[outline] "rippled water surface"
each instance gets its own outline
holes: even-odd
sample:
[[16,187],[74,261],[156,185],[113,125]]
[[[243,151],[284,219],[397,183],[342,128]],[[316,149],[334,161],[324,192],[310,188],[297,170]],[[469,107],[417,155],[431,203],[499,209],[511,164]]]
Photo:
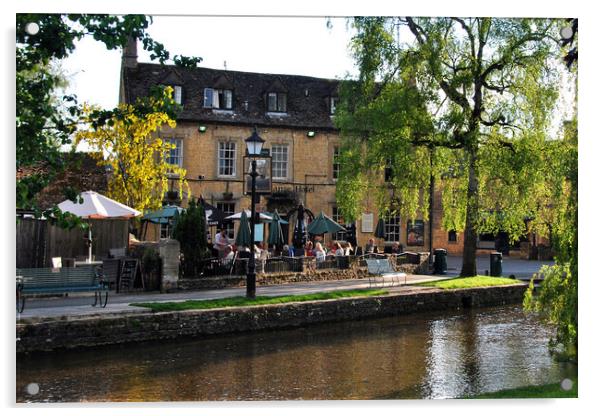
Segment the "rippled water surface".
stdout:
[[[557,382],[566,377],[574,377],[577,369],[553,361],[546,350],[551,329],[544,326],[533,316],[525,315],[519,305],[441,313],[417,314],[398,317],[319,325],[306,328],[163,342],[150,342],[134,345],[19,356],[17,362],[17,402],[150,401],[375,399],[449,398],[508,388]],[[39,387],[37,394],[29,394],[27,385],[32,386]]]

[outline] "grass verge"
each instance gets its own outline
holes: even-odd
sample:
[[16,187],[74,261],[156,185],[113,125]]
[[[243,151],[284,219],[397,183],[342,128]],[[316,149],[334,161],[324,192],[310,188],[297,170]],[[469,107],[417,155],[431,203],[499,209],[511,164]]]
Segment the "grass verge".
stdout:
[[560,383],[551,384],[539,386],[531,386],[505,390],[502,390],[497,392],[485,393],[474,396],[464,397],[467,399],[510,399],[533,398],[578,398],[578,392],[577,381],[575,381],[571,389],[567,390],[562,389]]
[[416,286],[433,287],[444,289],[460,289],[480,287],[491,286],[509,285],[512,284],[520,283],[520,281],[513,279],[499,277],[483,276],[479,276],[460,278],[456,278],[415,284]]
[[327,292],[304,295],[294,295],[271,297],[263,296],[259,296],[254,299],[250,299],[241,296],[221,299],[203,300],[191,300],[180,302],[165,302],[133,303],[129,306],[135,306],[149,308],[155,312],[188,310],[199,309],[209,309],[231,307],[262,305],[321,300],[335,299],[349,297],[362,297],[384,295],[389,293],[385,290],[348,290],[346,291],[339,291]]

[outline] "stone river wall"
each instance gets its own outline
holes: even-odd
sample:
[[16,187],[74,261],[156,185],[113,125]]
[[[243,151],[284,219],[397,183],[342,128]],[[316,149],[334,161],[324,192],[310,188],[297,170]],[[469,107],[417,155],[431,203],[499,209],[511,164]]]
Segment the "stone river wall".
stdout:
[[452,290],[426,289],[374,297],[354,298],[247,307],[153,313],[145,312],[83,318],[54,319],[37,322],[23,322],[17,324],[17,353],[96,346],[149,340],[170,339],[184,336],[195,337],[260,330],[297,327],[319,323],[399,315],[417,312],[471,307],[501,305],[521,302],[526,287],[525,283],[507,286]]

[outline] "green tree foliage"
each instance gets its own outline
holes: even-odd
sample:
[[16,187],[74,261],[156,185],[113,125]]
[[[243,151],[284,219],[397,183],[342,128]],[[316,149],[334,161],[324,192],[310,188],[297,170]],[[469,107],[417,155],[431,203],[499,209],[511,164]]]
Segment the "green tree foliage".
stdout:
[[181,263],[183,276],[192,277],[198,276],[202,269],[201,264],[202,260],[208,257],[206,217],[205,211],[203,205],[195,202],[191,197],[187,210],[179,216],[173,231],[174,238],[180,242],[180,250],[183,256]]
[[[16,19],[16,169],[44,162],[49,167],[44,175],[35,175],[16,181],[17,208],[36,209],[35,195],[51,181],[63,168],[63,159],[60,153],[60,146],[71,143],[73,133],[77,130],[82,110],[76,96],[68,95],[57,97],[57,89],[65,80],[52,69],[52,64],[65,58],[74,51],[76,42],[86,36],[91,36],[111,50],[124,47],[130,36],[142,42],[143,48],[151,53],[151,59],[164,63],[170,59],[170,54],[161,43],[154,41],[146,31],[152,20],[148,15],[126,15],[120,16],[77,14],[17,14]],[[120,109],[110,110],[100,110],[93,114],[96,128],[120,113]],[[175,55],[172,60],[178,65],[195,66],[201,59]],[[36,23],[39,29],[37,33],[27,33],[26,26],[31,23]],[[64,196],[74,200],[78,190],[70,189]],[[150,109],[141,106],[136,109],[139,116]],[[55,207],[52,212],[59,214]]]
[[[359,71],[359,79],[342,83],[335,121],[344,139],[340,155],[341,173],[337,183],[337,202],[347,219],[357,218],[369,188],[381,211],[413,218],[428,218],[429,206],[428,191],[430,175],[434,176],[443,198],[443,223],[446,228],[465,231],[462,276],[476,276],[476,246],[478,233],[506,231],[514,241],[527,231],[525,218],[540,218],[549,206],[550,191],[546,188],[544,175],[546,140],[559,90],[558,67],[558,22],[550,19],[448,18],[401,18],[363,17],[353,19],[351,25],[355,32],[351,46]],[[382,181],[385,168],[392,173],[390,182]],[[542,226],[542,221],[530,221],[528,227]]]
[[577,360],[578,334],[578,218],[578,160],[576,119],[567,124],[564,139],[556,143],[549,155],[550,166],[548,182],[552,190],[555,209],[551,219],[552,241],[556,257],[556,265],[543,267],[539,273],[543,275],[544,279],[536,294],[532,281],[525,296],[524,303],[525,309],[540,312],[546,320],[557,327],[556,335],[550,342],[551,350],[560,357],[572,360]]
[[[524,305],[527,310],[540,312],[546,320],[555,325],[557,329],[556,335],[550,342],[551,349],[558,357],[576,361],[578,354],[578,186],[578,140],[577,119],[576,115],[570,122],[565,124],[564,137],[549,147],[547,177],[547,182],[552,192],[552,203],[555,207],[550,218],[552,243],[556,254],[556,265],[542,268],[540,272],[545,278],[536,294],[532,283],[525,296]],[[570,27],[570,35],[562,41],[565,62],[568,70],[576,75],[578,58],[578,19],[565,19],[564,28]],[[575,111],[577,101],[575,93]]]

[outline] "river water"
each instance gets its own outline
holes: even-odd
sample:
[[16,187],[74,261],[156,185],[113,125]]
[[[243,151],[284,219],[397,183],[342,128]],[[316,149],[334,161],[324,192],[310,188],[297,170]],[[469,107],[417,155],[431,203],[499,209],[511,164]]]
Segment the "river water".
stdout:
[[19,356],[17,362],[17,402],[89,402],[256,400],[386,399],[451,398],[509,388],[558,382],[567,377],[575,379],[576,367],[555,362],[547,353],[547,343],[552,331],[534,316],[524,314],[520,305],[471,309],[319,325],[304,328],[161,342],[146,342],[138,344]]

